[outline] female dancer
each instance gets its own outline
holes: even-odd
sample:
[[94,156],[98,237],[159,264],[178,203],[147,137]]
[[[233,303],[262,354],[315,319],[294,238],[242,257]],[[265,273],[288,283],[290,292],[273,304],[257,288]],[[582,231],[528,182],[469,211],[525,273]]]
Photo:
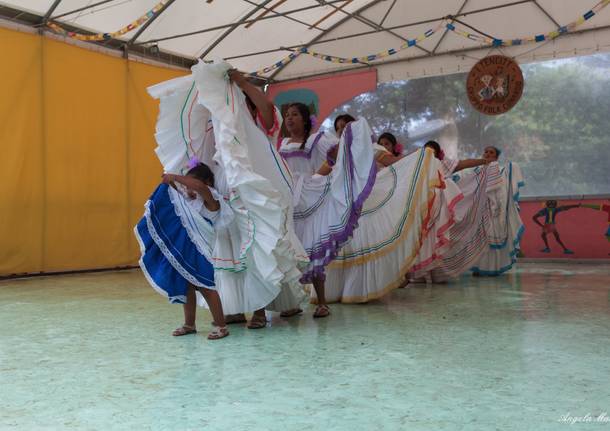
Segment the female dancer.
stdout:
[[[458,195],[456,189],[445,187],[445,183],[439,175],[440,163],[434,156],[432,150],[423,149],[401,158],[378,172],[373,189],[364,205],[358,228],[350,240],[327,269],[327,300],[348,303],[361,303],[379,298],[403,284],[406,273],[410,271],[419,255],[422,265],[435,259],[440,247],[446,240],[446,233],[453,222],[452,210]],[[362,138],[371,142],[370,136]],[[383,150],[389,157],[396,157]]]
[[[394,148],[397,144],[396,138],[391,133],[387,132],[380,136],[377,142],[373,144],[378,171],[398,161],[403,157],[401,153],[395,153]],[[334,128],[337,136],[341,137],[346,125],[356,120],[350,114],[339,114],[334,121]],[[331,165],[334,157],[332,152],[329,152],[328,159]],[[391,150],[387,148],[389,142],[392,148]],[[373,141],[373,136],[371,133],[371,141]],[[383,146],[382,142],[387,144]]]
[[302,282],[313,284],[318,304],[313,317],[325,317],[331,314],[326,302],[325,269],[352,235],[358,224],[363,205],[373,187],[376,171],[370,139],[371,130],[365,120],[361,119],[347,125],[336,148],[337,158],[332,167],[325,163],[315,176],[300,176],[297,181],[300,186],[295,193],[295,229],[310,257],[310,263],[303,275]]
[[[288,157],[287,161],[291,164],[295,185],[293,196],[295,207],[294,217],[296,233],[307,251],[310,261],[301,278],[302,283],[312,283],[318,299],[314,317],[320,318],[328,316],[330,312],[325,299],[325,268],[352,234],[356,226],[362,206],[372,187],[375,177],[375,170],[372,147],[370,143],[370,129],[365,121],[356,122],[347,127],[338,145],[335,139],[321,133],[307,138],[309,128],[309,109],[304,104],[292,104],[288,109],[285,121],[289,135],[281,144],[280,153]],[[296,144],[303,147],[310,158],[301,157],[301,163],[296,162],[295,150],[290,149]],[[326,159],[329,149],[335,155],[337,163],[332,167],[326,165],[320,168],[320,163]]]
[[433,149],[435,157],[442,162],[445,177],[448,177],[455,172],[468,168],[470,168],[490,163],[490,160],[485,158],[477,159],[462,159],[464,160],[451,159],[445,156],[444,152],[436,141],[429,141],[423,146]]
[[396,137],[391,133],[385,131],[378,139],[377,144],[383,147],[392,155],[396,157],[401,156],[403,149],[402,145],[398,143]]
[[[274,146],[278,139],[281,128],[282,121],[280,112],[257,87],[248,82],[244,75],[235,69],[231,69],[227,72],[229,79],[233,82],[243,91],[247,108],[253,121],[266,136],[269,142],[271,152],[274,159],[280,161],[287,176],[291,175],[275,150]],[[281,311],[281,317],[290,317],[301,313],[300,304],[303,300],[302,291],[293,289],[282,289],[279,295],[269,304],[265,308],[271,311]],[[256,311],[248,327],[252,329],[266,326],[266,321],[264,309]],[[227,316],[227,323],[239,323],[247,321],[243,313]],[[304,256],[305,253],[301,246],[300,251]],[[298,242],[295,237],[292,242]]]
[[[519,200],[520,188],[525,185],[520,167],[515,163],[509,162],[500,169],[500,185],[487,193],[487,203],[490,213],[490,225],[488,236],[488,243],[484,252],[472,268],[473,275],[497,276],[511,269],[516,261],[520,240],[525,229],[520,216]],[[489,146],[484,149],[483,157],[492,162],[497,162],[501,152],[497,147]]]
[[351,122],[355,121],[355,118],[349,114],[340,114],[335,118],[334,123],[334,129],[338,137],[341,137],[343,131],[347,124]]
[[330,133],[322,131],[313,134],[313,124],[309,109],[305,104],[299,103],[291,103],[288,108],[285,115],[284,123],[289,134],[289,136],[281,140],[279,151],[282,156],[285,160],[293,174],[308,175],[312,175],[317,172],[323,162],[325,161],[327,152],[338,143],[338,139]]
[[[488,233],[490,229],[490,213],[486,196],[500,185],[501,180],[499,167],[497,163],[492,163],[487,159],[474,159],[458,161],[443,160],[447,184],[453,182],[459,189],[462,195],[462,200],[455,206],[455,216],[456,222],[452,227],[449,234],[449,241],[442,258],[437,260],[434,265],[430,266],[424,271],[415,271],[415,278],[423,277],[430,281],[439,282],[447,281],[469,270],[480,258],[485,251],[488,244]],[[461,173],[448,175],[457,171]],[[466,168],[474,165],[474,168]],[[487,160],[487,164],[482,164]]]
[[[193,68],[193,75],[168,81],[149,88],[151,95],[160,100],[160,113],[157,125],[157,153],[166,171],[179,173],[193,159],[205,160],[214,172],[224,201],[233,209],[234,220],[226,229],[219,231],[213,241],[197,240],[198,249],[205,252],[208,248],[211,256],[209,260],[214,266],[216,286],[226,314],[258,312],[250,327],[264,327],[267,321],[260,310],[272,304],[280,295],[289,290],[291,296],[304,296],[299,281],[301,274],[300,268],[307,262],[307,257],[293,231],[291,213],[291,195],[277,167],[280,156],[273,160],[268,156],[275,149],[254,121],[247,107],[244,95],[229,79],[227,63],[206,65],[202,63]],[[203,218],[194,212],[188,212],[195,224],[188,234],[197,239],[201,228],[200,223]]]

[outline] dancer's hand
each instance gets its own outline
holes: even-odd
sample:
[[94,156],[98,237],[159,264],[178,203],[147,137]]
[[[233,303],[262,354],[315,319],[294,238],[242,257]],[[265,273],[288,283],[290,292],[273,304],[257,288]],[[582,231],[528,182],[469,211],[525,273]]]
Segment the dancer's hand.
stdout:
[[165,172],[162,176],[162,182],[165,184],[172,184],[175,180],[175,175],[166,173]]
[[243,84],[247,82],[247,81],[242,72],[241,72],[236,69],[231,69],[227,72],[231,81],[241,87]]

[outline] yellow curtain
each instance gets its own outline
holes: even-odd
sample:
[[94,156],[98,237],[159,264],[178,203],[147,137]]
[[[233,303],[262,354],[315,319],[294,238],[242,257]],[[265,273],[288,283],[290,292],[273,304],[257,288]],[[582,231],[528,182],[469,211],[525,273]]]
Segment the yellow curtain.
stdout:
[[0,275],[6,275],[15,272],[33,272],[41,270],[43,262],[44,187],[45,179],[43,156],[43,149],[41,97],[41,61],[42,39],[37,36],[10,31],[0,30],[0,50],[4,59],[0,66],[3,89],[0,96],[0,147],[2,164],[0,178]]
[[154,128],[158,105],[146,93],[146,86],[184,74],[183,72],[131,62],[39,36],[0,29],[0,46],[7,60],[0,67],[6,90],[0,100],[0,135],[6,163],[0,189],[0,276],[22,273],[48,272],[117,267],[136,264],[139,252],[131,230],[143,212],[143,203],[158,182],[161,169],[154,153]]

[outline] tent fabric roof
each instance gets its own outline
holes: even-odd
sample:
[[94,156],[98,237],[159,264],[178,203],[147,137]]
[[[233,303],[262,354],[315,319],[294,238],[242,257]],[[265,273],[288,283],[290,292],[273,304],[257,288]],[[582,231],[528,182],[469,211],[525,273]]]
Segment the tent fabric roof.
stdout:
[[[123,42],[141,46],[158,45],[160,50],[191,58],[224,58],[242,70],[252,72],[274,64],[291,53],[286,48],[298,49],[305,46],[322,54],[349,58],[363,56],[398,47],[407,40],[415,38],[436,27],[449,15],[456,19],[455,24],[470,32],[502,39],[522,38],[549,32],[574,21],[597,4],[598,0],[339,0],[166,0],[166,5],[150,22],[121,36]],[[365,64],[328,62],[302,53],[288,64],[262,75],[279,81],[373,66],[377,67],[380,82],[465,71],[491,51],[490,46],[461,36],[442,27],[430,37],[394,55]],[[157,5],[161,0],[0,0],[0,13],[4,6],[33,13],[61,25],[68,25],[97,33],[112,32],[127,25]],[[610,50],[610,7],[606,7],[571,33],[550,41],[495,49],[522,62],[578,55]]]

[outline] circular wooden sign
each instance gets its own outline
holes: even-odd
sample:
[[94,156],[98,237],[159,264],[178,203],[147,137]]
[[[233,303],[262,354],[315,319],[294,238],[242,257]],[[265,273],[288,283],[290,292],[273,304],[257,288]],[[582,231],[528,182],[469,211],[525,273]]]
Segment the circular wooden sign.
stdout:
[[498,115],[507,112],[515,106],[522,96],[524,85],[522,72],[518,64],[511,58],[500,55],[493,55],[481,59],[469,72],[467,80],[467,93],[471,104],[479,112],[489,115]]

